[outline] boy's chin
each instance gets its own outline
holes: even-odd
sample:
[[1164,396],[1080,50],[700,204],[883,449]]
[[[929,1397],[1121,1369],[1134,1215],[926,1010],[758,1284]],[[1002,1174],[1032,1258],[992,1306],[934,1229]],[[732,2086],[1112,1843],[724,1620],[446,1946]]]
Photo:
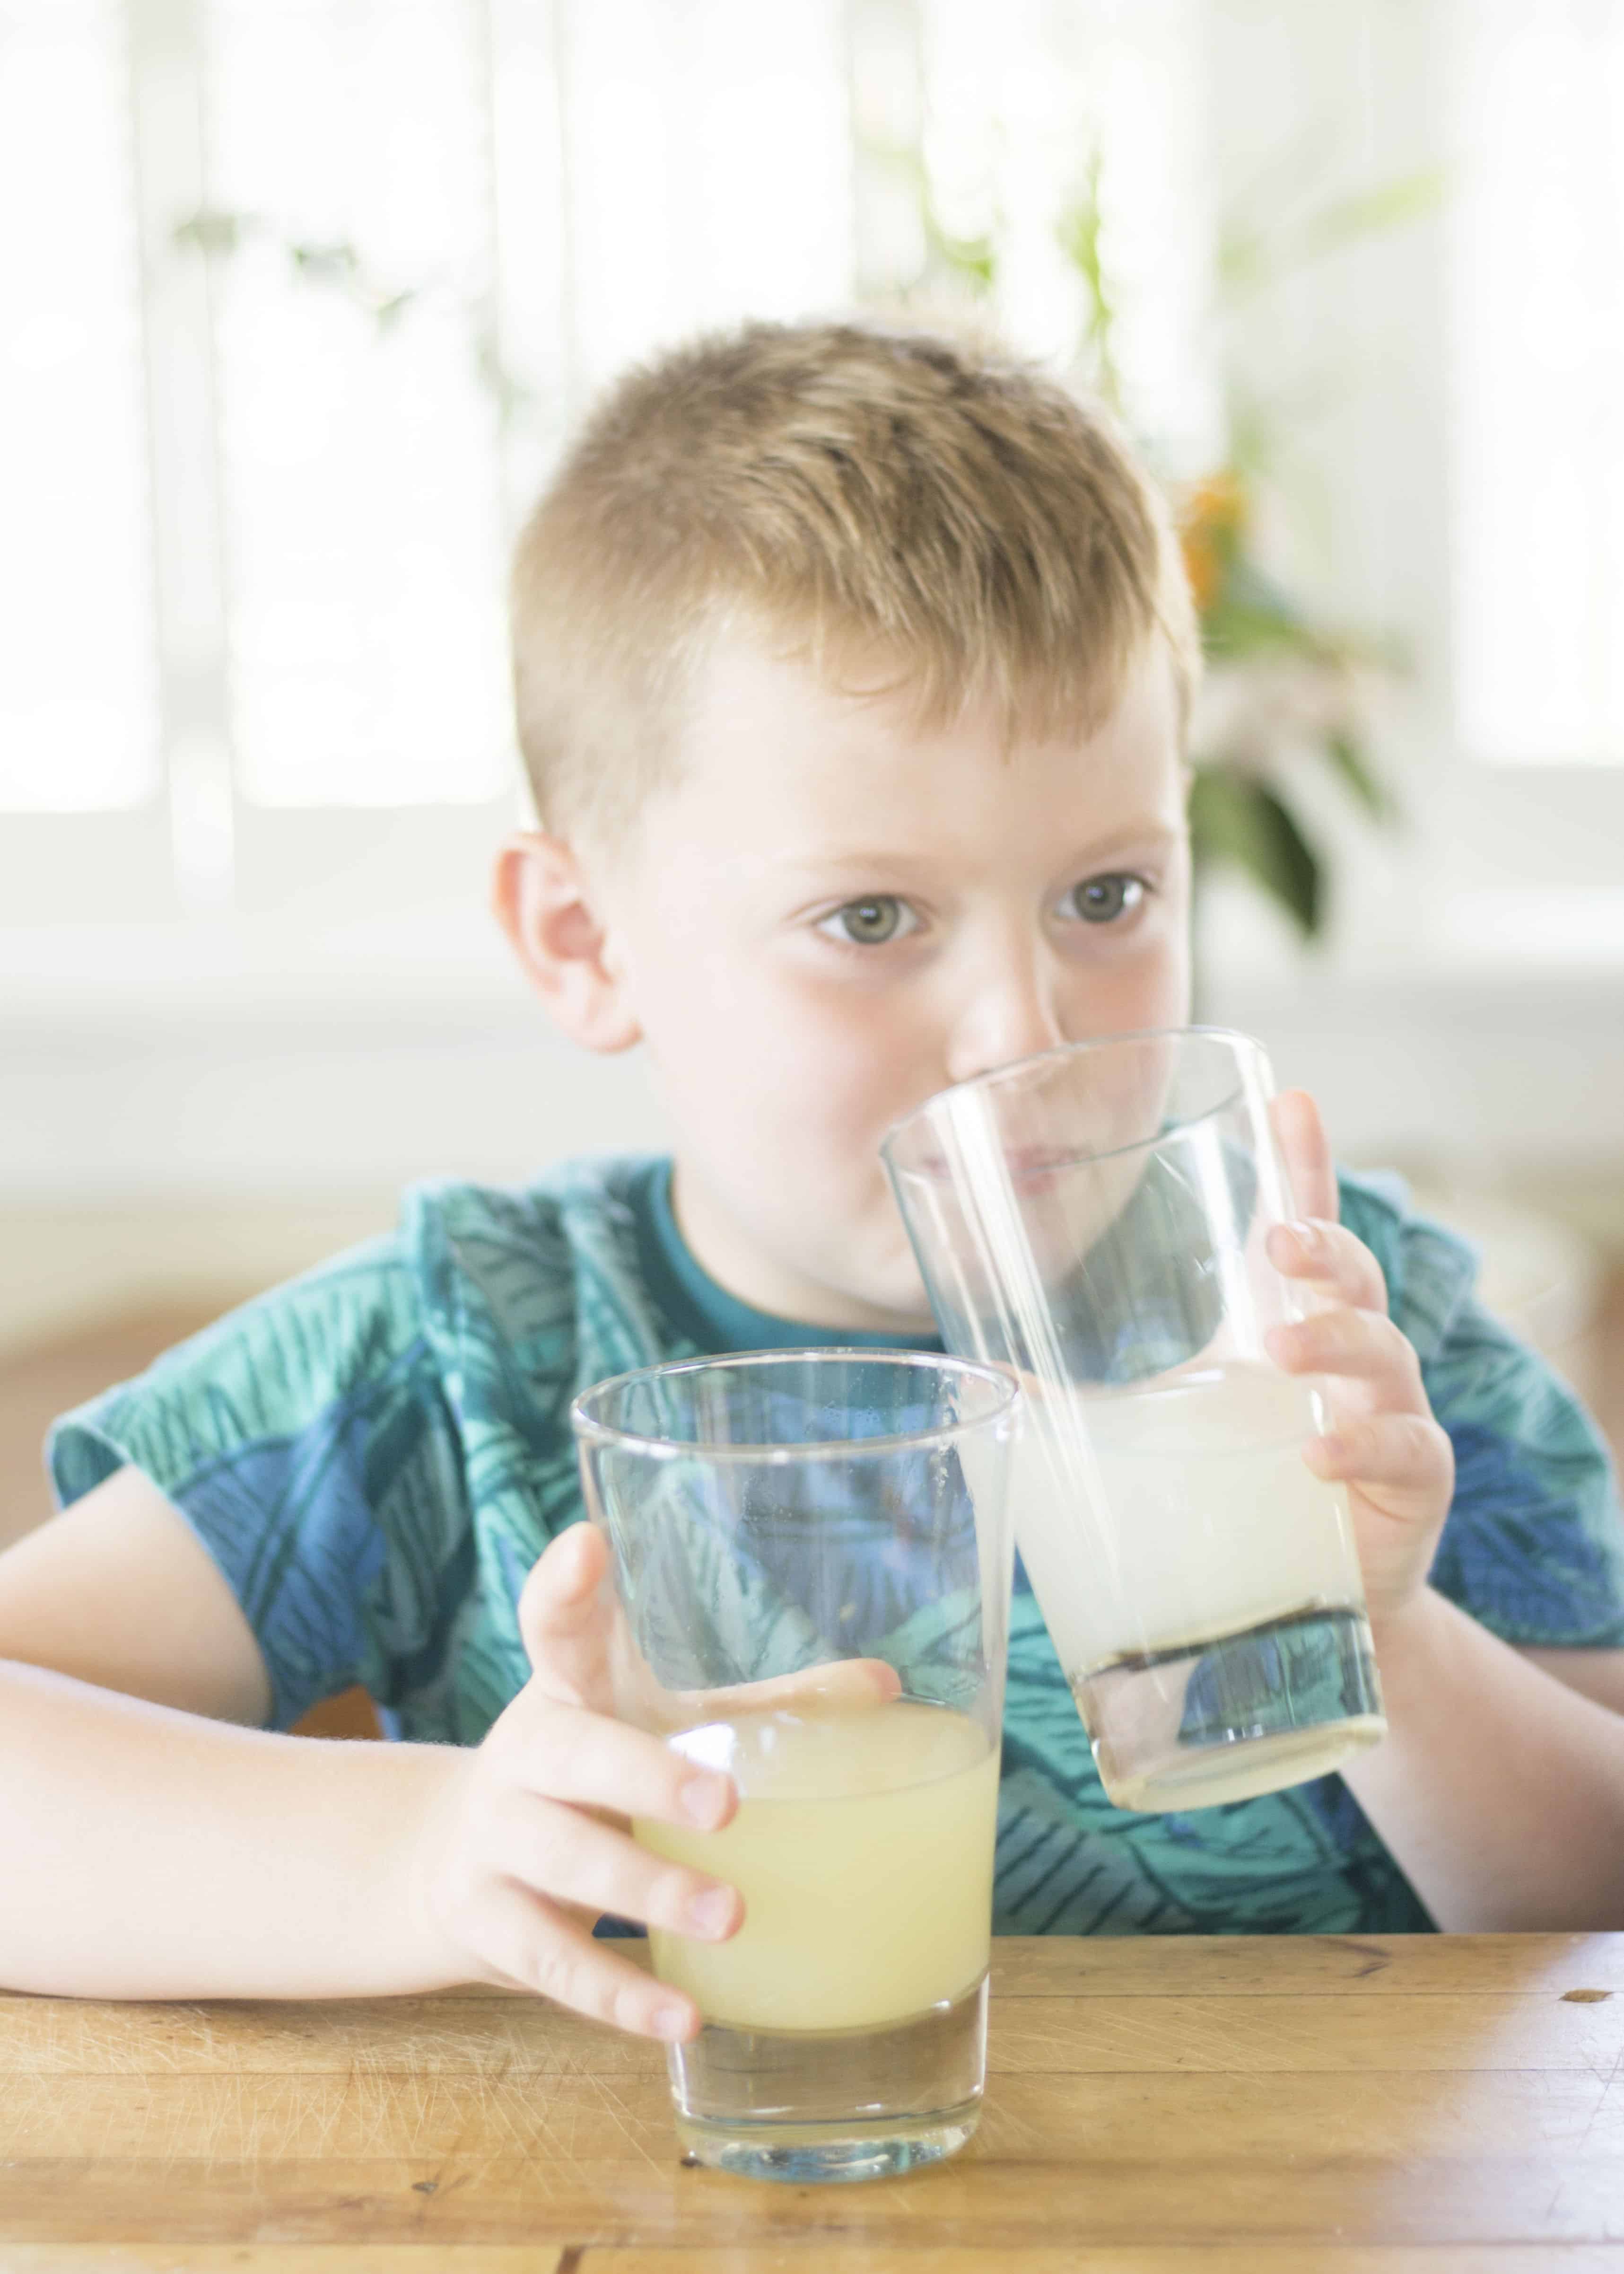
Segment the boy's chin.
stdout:
[[909,1338],[934,1335],[937,1330],[915,1265],[911,1255],[884,1269],[876,1270],[861,1287],[851,1291],[877,1316],[862,1331],[889,1333]]

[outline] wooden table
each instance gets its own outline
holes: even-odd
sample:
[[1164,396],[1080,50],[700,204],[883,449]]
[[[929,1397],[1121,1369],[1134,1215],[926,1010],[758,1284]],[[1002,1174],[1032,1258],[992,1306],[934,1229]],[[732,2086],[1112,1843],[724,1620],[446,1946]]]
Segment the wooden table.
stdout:
[[0,1997],[0,2274],[1280,2274],[1321,2268],[1344,2274],[1565,2274],[1624,2266],[1624,1935],[1272,1940],[1011,1940],[996,1946],[990,2087],[978,2138],[947,2165],[891,2182],[813,2190],[751,2183],[678,2165],[659,2053],[530,1999],[477,1991],[392,2003],[127,2007]]

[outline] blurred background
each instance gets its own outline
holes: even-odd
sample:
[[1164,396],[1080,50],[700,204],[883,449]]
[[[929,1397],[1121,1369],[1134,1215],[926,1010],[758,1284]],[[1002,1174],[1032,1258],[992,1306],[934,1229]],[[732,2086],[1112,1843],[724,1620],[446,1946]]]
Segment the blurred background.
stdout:
[[1491,1299],[1619,1420],[1624,1346],[1624,5],[1607,0],[0,0],[0,1536],[45,1513],[37,1445],[45,1419],[245,1293],[391,1220],[400,1184],[421,1174],[517,1178],[573,1148],[660,1143],[636,1060],[586,1061],[553,1042],[483,912],[488,856],[517,813],[503,644],[503,559],[519,518],[592,390],[642,351],[707,325],[844,309],[970,312],[1117,407],[1175,495],[1214,665],[1196,734],[1201,1012],[1263,1035],[1282,1079],[1314,1088],[1348,1160],[1396,1166],[1483,1244]]

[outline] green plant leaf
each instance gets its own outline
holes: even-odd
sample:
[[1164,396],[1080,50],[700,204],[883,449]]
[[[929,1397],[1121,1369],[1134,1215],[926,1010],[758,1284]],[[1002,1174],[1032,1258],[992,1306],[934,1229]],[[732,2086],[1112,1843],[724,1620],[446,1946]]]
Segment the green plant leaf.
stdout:
[[1097,147],[1088,154],[1080,192],[1060,215],[1055,229],[1056,242],[1081,280],[1087,296],[1079,359],[1093,367],[1093,381],[1102,396],[1115,410],[1122,408],[1122,386],[1115,354],[1116,312],[1101,254],[1101,157]]
[[228,258],[237,251],[244,238],[261,227],[253,216],[222,209],[201,207],[174,226],[170,240],[177,248],[196,249],[210,258]]
[[1407,225],[1438,206],[1445,185],[1444,169],[1429,166],[1327,203],[1308,219],[1300,234],[1303,256],[1311,260],[1371,235]]
[[1308,212],[1264,224],[1237,215],[1221,225],[1216,260],[1222,288],[1228,297],[1239,300],[1346,246],[1415,222],[1440,205],[1447,184],[1444,169],[1436,166],[1413,170],[1324,201]]
[[939,261],[950,272],[972,286],[979,294],[991,291],[996,280],[996,255],[991,239],[986,237],[967,238],[952,237],[928,218],[927,235],[929,246]]
[[1358,802],[1377,821],[1388,821],[1396,817],[1396,806],[1386,786],[1370,768],[1362,749],[1353,736],[1344,732],[1328,734],[1323,746],[1328,761]]
[[1205,649],[1214,659],[1229,660],[1262,652],[1301,654],[1318,658],[1322,649],[1318,638],[1290,609],[1237,595],[1226,587],[1203,615],[1202,629]]
[[1238,867],[1287,912],[1304,938],[1316,937],[1323,922],[1320,858],[1303,834],[1294,817],[1271,787],[1253,777],[1217,765],[1198,769],[1192,784],[1189,809],[1192,845],[1199,867],[1209,862]]

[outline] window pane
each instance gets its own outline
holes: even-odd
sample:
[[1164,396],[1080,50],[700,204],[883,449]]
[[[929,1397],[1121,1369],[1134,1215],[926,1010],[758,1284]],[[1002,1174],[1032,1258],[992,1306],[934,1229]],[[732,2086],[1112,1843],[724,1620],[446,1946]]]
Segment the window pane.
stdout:
[[1111,347],[1125,417],[1166,472],[1205,471],[1223,448],[1223,424],[1213,357],[1203,330],[1211,301],[1214,220],[1205,139],[1203,21],[1198,0],[1077,1],[1059,10],[1043,1],[921,0],[927,172],[941,229],[966,246],[985,239],[996,259],[995,302],[999,330],[1020,349],[1092,381],[1088,297],[1072,245],[1077,218],[1097,192],[1101,260],[1111,308]]
[[841,9],[821,0],[553,0],[559,23],[575,295],[572,314],[581,385],[594,388],[657,344],[750,317],[783,320],[839,310],[851,295],[850,145]]
[[1460,154],[1452,184],[1454,311],[1454,489],[1459,724],[1465,747],[1477,756],[1520,763],[1624,761],[1624,12],[1593,0],[1455,0],[1451,84],[1457,89]]
[[236,246],[219,264],[218,341],[234,735],[242,790],[264,804],[387,804],[489,798],[510,776],[496,395],[489,373],[492,231],[481,11],[457,0],[214,0],[206,11],[210,208],[236,218]]
[[0,0],[0,809],[96,810],[137,804],[155,789],[158,769],[154,638],[145,465],[134,212],[131,192],[127,60],[114,0]]

